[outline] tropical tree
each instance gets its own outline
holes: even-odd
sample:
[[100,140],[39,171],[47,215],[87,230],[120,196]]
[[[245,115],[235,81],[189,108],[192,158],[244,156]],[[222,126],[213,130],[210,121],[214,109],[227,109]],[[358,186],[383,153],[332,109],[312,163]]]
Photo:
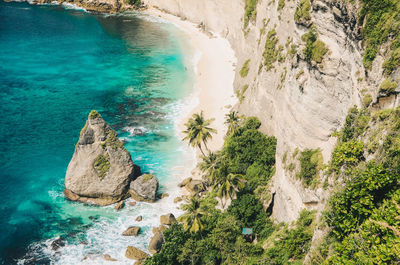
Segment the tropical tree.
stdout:
[[199,170],[203,172],[205,177],[209,178],[218,167],[219,156],[217,153],[209,152],[208,155],[204,156],[202,156],[202,160],[199,164]]
[[194,147],[197,146],[200,150],[205,157],[202,147],[203,143],[207,150],[208,150],[207,144],[206,144],[208,140],[212,139],[212,133],[216,133],[217,131],[209,126],[214,119],[205,119],[202,110],[199,114],[195,113],[188,121],[185,125],[187,129],[183,132],[186,136],[182,140],[189,140],[189,145]]
[[241,119],[237,111],[231,111],[231,112],[225,115],[225,119],[226,118],[224,125],[225,123],[228,127],[227,135],[230,135],[236,131],[240,126]]
[[223,165],[222,167],[215,171],[212,175],[212,182],[214,183],[213,188],[217,190],[217,195],[221,200],[223,208],[225,208],[225,205],[228,199],[234,199],[237,193],[238,192],[245,187],[243,175],[233,173],[229,173],[227,165]]
[[192,196],[187,202],[187,203],[182,205],[182,209],[186,211],[183,215],[179,217],[179,221],[183,222],[183,226],[185,230],[189,230],[190,233],[196,233],[203,230],[204,226],[201,220],[201,217],[206,214],[201,208],[200,201],[198,197],[196,196]]

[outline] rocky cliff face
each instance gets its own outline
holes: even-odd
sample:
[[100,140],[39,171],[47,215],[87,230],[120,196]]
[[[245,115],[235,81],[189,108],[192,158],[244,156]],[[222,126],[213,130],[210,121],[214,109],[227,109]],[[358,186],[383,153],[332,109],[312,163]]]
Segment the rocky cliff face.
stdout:
[[[206,30],[227,38],[235,51],[238,61],[235,88],[242,103],[235,107],[242,113],[248,116],[257,116],[262,122],[262,131],[278,138],[276,174],[273,179],[274,204],[272,214],[279,221],[291,221],[296,219],[301,209],[322,209],[328,193],[320,189],[315,190],[305,189],[295,177],[295,173],[289,172],[282,161],[285,154],[292,154],[296,148],[303,150],[307,148],[321,148],[324,162],[328,162],[336,139],[329,136],[343,124],[348,110],[352,105],[361,105],[364,94],[371,94],[373,99],[377,98],[380,83],[384,80],[382,68],[383,55],[378,55],[369,71],[363,67],[363,48],[358,17],[361,6],[359,1],[350,2],[345,0],[293,1],[259,0],[249,18],[249,24],[245,20],[245,1],[215,0],[144,0],[146,4],[202,25]],[[328,50],[321,60],[310,60],[305,57],[303,51],[306,47],[306,41],[302,36],[310,31],[313,24],[318,38]],[[301,17],[295,21],[295,13],[301,2],[310,2],[309,16]],[[399,103],[396,95],[392,99],[380,101],[392,106]]]
[[70,161],[65,178],[65,195],[71,200],[102,205],[106,205],[114,203],[126,197],[130,182],[134,177],[139,176],[138,167],[133,164],[130,154],[124,147],[122,142],[118,138],[116,133],[102,118],[96,111],[92,111],[89,115],[88,119],[82,130],[71,161]]

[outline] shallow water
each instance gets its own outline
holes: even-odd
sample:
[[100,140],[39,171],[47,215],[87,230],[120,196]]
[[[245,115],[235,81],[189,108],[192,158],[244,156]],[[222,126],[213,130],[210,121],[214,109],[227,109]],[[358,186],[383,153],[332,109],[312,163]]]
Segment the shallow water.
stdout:
[[[95,15],[56,6],[32,6],[25,3],[10,3],[0,2],[0,194],[0,264],[100,264],[104,262],[102,255],[108,253],[122,264],[133,263],[123,257],[127,245],[133,245],[145,250],[151,234],[151,228],[159,224],[159,215],[169,212],[180,213],[172,202],[178,191],[176,184],[189,173],[194,161],[193,154],[176,135],[175,122],[192,103],[187,100],[192,92],[193,81],[190,52],[180,30],[155,18],[132,14],[115,16]],[[126,207],[120,212],[114,211],[113,207],[93,207],[67,201],[62,194],[65,172],[74,150],[74,145],[91,109],[95,109],[116,129],[135,162],[145,172],[154,173],[161,182],[160,192],[168,192],[171,196],[154,204],[140,203],[134,207]],[[123,230],[134,223],[137,215],[143,215],[141,235],[135,238],[120,236]],[[67,244],[56,252],[51,250],[50,243],[59,236],[65,238]],[[144,134],[135,134],[135,128],[140,129]]]

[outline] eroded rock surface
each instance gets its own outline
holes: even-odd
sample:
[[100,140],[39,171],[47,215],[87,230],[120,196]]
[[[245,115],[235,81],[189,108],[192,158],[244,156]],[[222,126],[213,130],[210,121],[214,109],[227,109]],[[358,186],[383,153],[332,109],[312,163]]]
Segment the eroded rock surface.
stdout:
[[130,154],[124,147],[122,142],[118,139],[117,134],[103,119],[97,111],[92,111],[89,115],[88,119],[82,130],[72,158],[69,164],[65,178],[65,194],[68,199],[75,201],[79,201],[90,204],[107,205],[117,202],[126,197],[130,182],[139,174],[137,167],[133,163]]

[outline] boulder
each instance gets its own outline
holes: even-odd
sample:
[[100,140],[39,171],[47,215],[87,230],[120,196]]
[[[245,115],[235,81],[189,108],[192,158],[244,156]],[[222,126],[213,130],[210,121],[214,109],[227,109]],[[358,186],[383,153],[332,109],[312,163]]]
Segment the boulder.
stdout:
[[176,220],[175,216],[171,213],[168,214],[160,216],[160,223],[164,225],[171,225],[176,222]]
[[131,202],[129,202],[130,207],[131,206],[134,206],[138,203],[135,201]]
[[125,256],[130,259],[139,260],[141,260],[145,259],[148,255],[148,254],[141,250],[137,248],[132,246],[128,246],[126,251]]
[[177,197],[174,199],[174,203],[177,203],[182,201],[182,197]]
[[164,242],[164,238],[163,233],[159,232],[157,234],[156,232],[152,238],[151,238],[148,249],[151,254],[153,254],[158,253],[161,249],[162,245]]
[[130,185],[129,192],[132,198],[138,201],[154,202],[156,198],[156,195],[159,184],[157,178],[154,176],[150,174],[144,174],[139,177],[130,183]]
[[90,204],[107,205],[117,202],[125,198],[131,180],[140,174],[137,166],[134,166],[129,152],[124,148],[123,143],[119,140],[115,131],[106,123],[98,112],[93,110],[89,115],[88,119],[82,130],[72,158],[68,166],[65,178],[65,194],[68,199],[75,201],[79,201]]
[[153,227],[152,231],[153,233],[154,234],[159,233],[163,233],[167,228],[166,226],[162,225],[158,226],[160,227]]
[[169,197],[169,194],[167,193],[162,193],[161,195],[161,199],[168,197]]
[[65,239],[63,237],[59,237],[59,238],[53,241],[52,240],[51,247],[54,252],[55,251],[64,246],[65,246]]
[[189,191],[192,196],[193,196],[205,190],[205,185],[203,181],[201,180],[191,180],[190,182],[186,184],[185,188]]
[[124,201],[122,201],[118,202],[115,206],[114,209],[118,211],[119,210],[123,208],[124,208],[125,204],[124,205]]
[[136,236],[138,235],[140,231],[140,227],[134,226],[132,226],[128,228],[121,234],[124,236]]
[[187,185],[187,184],[193,180],[191,179],[193,178],[189,177],[185,179],[180,183],[179,182],[178,187],[183,187]]
[[112,258],[109,254],[105,254],[104,257],[105,260],[110,261],[117,261],[117,259]]
[[139,216],[134,220],[138,222],[142,221],[143,217],[142,219],[142,216]]

